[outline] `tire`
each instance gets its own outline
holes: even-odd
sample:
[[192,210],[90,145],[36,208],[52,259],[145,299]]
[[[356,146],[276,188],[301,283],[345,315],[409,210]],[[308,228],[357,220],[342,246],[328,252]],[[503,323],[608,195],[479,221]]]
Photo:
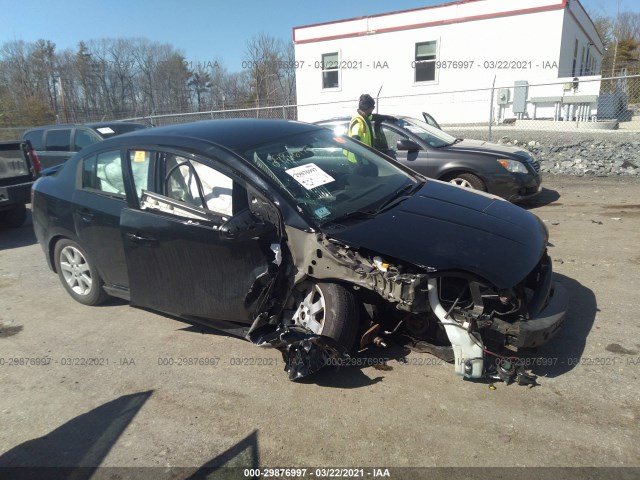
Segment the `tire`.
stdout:
[[102,281],[94,265],[89,261],[87,256],[83,249],[76,243],[67,239],[63,239],[56,243],[54,251],[54,259],[57,272],[63,286],[71,296],[77,301],[82,304],[90,306],[98,305],[106,300],[108,296],[102,287]]
[[461,187],[473,189],[483,191],[487,191],[483,181],[475,175],[470,173],[461,173],[459,174],[452,175],[446,178],[448,182]]
[[348,350],[351,350],[356,338],[359,326],[359,311],[356,300],[353,294],[343,286],[333,283],[326,283],[307,281],[299,285],[295,293],[295,311],[293,318],[295,323],[306,327],[315,333],[330,337]]
[[23,225],[26,219],[27,215],[27,210],[25,205],[18,205],[12,209],[0,213],[0,226],[11,228],[15,228],[19,227]]

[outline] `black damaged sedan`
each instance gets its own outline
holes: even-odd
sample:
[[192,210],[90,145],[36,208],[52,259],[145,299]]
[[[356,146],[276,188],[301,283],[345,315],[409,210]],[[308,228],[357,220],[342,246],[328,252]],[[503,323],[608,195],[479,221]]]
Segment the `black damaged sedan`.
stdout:
[[51,269],[57,273],[65,290],[78,302],[95,306],[111,296],[127,299],[134,305],[174,314],[241,336],[259,346],[281,350],[290,379],[303,377],[372,343],[379,345],[392,335],[433,346],[433,351],[453,362],[457,373],[470,379],[496,374],[494,358],[506,358],[504,352],[539,346],[553,336],[565,318],[566,302],[562,288],[552,281],[552,267],[547,252],[548,232],[536,216],[499,198],[425,178],[369,148],[322,127],[290,121],[234,119],[155,128],[119,136],[88,147],[37,181],[33,188],[33,221],[36,235]]

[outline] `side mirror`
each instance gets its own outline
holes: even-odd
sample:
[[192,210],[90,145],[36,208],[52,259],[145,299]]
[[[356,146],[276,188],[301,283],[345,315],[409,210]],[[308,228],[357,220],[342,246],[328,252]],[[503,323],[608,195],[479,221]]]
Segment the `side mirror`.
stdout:
[[402,139],[397,141],[396,149],[399,151],[417,151],[422,150],[422,147],[421,147],[415,142],[411,140],[406,139]]
[[261,236],[265,232],[274,227],[266,223],[262,222],[253,215],[249,209],[244,209],[219,227],[220,237],[225,240],[245,240]]

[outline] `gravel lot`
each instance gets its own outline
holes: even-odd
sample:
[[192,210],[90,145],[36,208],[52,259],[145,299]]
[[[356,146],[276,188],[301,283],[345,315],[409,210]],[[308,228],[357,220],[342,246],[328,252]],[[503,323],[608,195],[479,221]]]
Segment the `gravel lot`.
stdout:
[[[464,381],[454,375],[453,368],[426,354],[405,353],[396,347],[371,353],[374,358],[388,357],[389,371],[367,366],[324,371],[301,383],[288,382],[278,351],[267,350],[167,316],[130,307],[116,299],[100,307],[85,307],[71,300],[48,267],[30,226],[0,233],[0,466],[156,467],[122,472],[101,469],[104,478],[186,478],[199,467],[308,467],[305,478],[323,476],[315,467],[360,467],[372,477],[371,467],[391,468],[391,478],[489,478],[570,478],[640,478],[640,324],[637,319],[640,254],[640,178],[635,176],[601,177],[545,176],[543,194],[526,206],[549,225],[556,276],[570,294],[570,313],[561,333],[536,353],[531,366],[541,385],[533,388],[499,384],[492,391],[487,384]],[[401,470],[392,467],[528,467],[516,470]],[[541,470],[530,467],[636,467],[624,470]],[[91,478],[94,469],[75,471],[75,478]],[[243,470],[224,471],[244,479]]]

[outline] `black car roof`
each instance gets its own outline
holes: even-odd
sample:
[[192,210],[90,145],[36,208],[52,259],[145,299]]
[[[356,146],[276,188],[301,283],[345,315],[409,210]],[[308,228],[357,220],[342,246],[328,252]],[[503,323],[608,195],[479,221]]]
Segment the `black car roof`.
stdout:
[[106,121],[104,122],[78,123],[69,123],[57,124],[43,125],[29,128],[27,131],[42,129],[70,128],[83,127],[93,128],[91,129],[106,127],[126,125],[140,125],[145,127],[149,126],[143,123],[133,122]]
[[193,138],[220,145],[232,150],[243,150],[255,145],[296,134],[321,129],[318,126],[290,120],[262,119],[227,119],[223,120],[210,120],[159,127],[132,132],[116,137],[111,141],[130,141],[135,137],[151,140],[155,137],[163,137],[172,136]]

